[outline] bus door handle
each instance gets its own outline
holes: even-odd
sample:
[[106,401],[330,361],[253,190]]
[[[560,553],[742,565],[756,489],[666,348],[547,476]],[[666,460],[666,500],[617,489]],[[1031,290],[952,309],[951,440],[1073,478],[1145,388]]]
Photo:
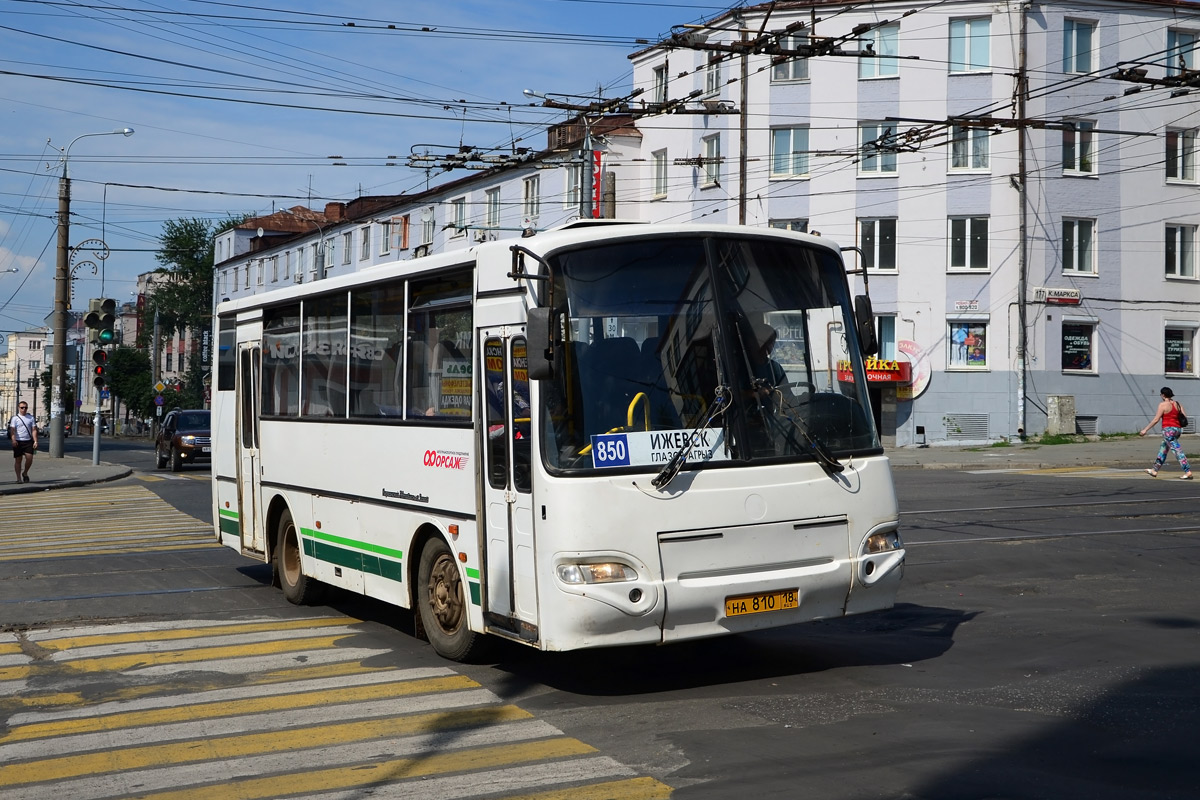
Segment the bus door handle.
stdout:
[[504,499],[507,504],[512,505],[516,503],[517,497],[517,493],[510,489],[506,489],[504,493]]

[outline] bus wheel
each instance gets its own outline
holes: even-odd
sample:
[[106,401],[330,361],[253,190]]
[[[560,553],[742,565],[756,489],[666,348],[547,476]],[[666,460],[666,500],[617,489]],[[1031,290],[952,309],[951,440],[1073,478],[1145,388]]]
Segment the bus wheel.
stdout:
[[482,636],[470,631],[467,618],[468,612],[464,588],[452,552],[443,540],[435,537],[427,542],[422,550],[418,570],[417,603],[421,622],[430,643],[438,654],[450,660],[465,661],[471,656],[478,653]]
[[321,586],[318,581],[303,574],[301,566],[301,554],[299,536],[290,512],[285,510],[281,514],[277,529],[276,543],[274,548],[275,566],[283,593],[286,599],[293,604],[302,605],[318,602]]

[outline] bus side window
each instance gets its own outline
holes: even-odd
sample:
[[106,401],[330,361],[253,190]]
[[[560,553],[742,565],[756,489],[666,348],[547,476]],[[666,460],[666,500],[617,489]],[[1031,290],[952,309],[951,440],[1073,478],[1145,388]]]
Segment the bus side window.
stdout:
[[505,371],[504,345],[499,338],[488,338],[484,344],[484,361],[486,440],[489,485],[497,490],[507,488],[507,465],[508,445],[505,402],[507,381]]
[[531,492],[532,443],[531,434],[531,410],[528,374],[527,344],[525,337],[519,335],[512,340],[512,388],[511,399],[513,463],[513,478],[514,488],[520,492]]

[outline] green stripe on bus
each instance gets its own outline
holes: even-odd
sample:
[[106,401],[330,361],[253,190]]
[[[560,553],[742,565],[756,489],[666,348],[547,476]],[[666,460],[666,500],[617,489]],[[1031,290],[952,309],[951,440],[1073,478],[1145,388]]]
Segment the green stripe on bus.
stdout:
[[240,527],[239,520],[235,518],[233,519],[222,517],[219,521],[219,528],[222,534],[240,535]]
[[340,545],[354,548],[400,560],[402,556],[402,551],[347,538],[332,535],[317,530],[302,528],[300,533],[304,536],[324,541],[336,545]]
[[401,563],[358,552],[312,539],[303,539],[305,554],[325,562],[366,573],[378,575],[384,578],[398,582],[403,582],[403,569]]
[[239,519],[239,513],[236,511],[228,509],[218,509],[219,516],[223,517],[227,517],[235,520]]
[[480,606],[481,604],[480,584],[476,582],[468,582],[471,598],[472,605]]
[[478,580],[480,579],[480,574],[478,570],[473,568],[467,567],[466,566],[465,571],[468,578],[472,578]]

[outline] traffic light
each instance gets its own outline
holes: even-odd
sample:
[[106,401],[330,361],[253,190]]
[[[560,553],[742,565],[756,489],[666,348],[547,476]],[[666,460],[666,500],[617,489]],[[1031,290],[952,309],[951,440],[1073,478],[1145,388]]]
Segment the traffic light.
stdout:
[[98,343],[99,339],[98,337],[101,326],[101,317],[100,308],[101,300],[97,298],[89,299],[89,310],[85,318],[85,324],[88,329],[88,342],[94,345]]
[[96,345],[102,346],[116,343],[116,300],[111,298],[94,298],[89,300],[89,311],[85,317],[85,323],[89,331],[89,342]]
[[102,349],[97,349],[93,354],[93,385],[98,389],[103,389],[107,384],[108,377],[107,370],[108,352]]
[[99,302],[99,315],[98,344],[103,345],[116,344],[116,332],[115,328],[116,318],[116,300],[112,298],[102,298]]

